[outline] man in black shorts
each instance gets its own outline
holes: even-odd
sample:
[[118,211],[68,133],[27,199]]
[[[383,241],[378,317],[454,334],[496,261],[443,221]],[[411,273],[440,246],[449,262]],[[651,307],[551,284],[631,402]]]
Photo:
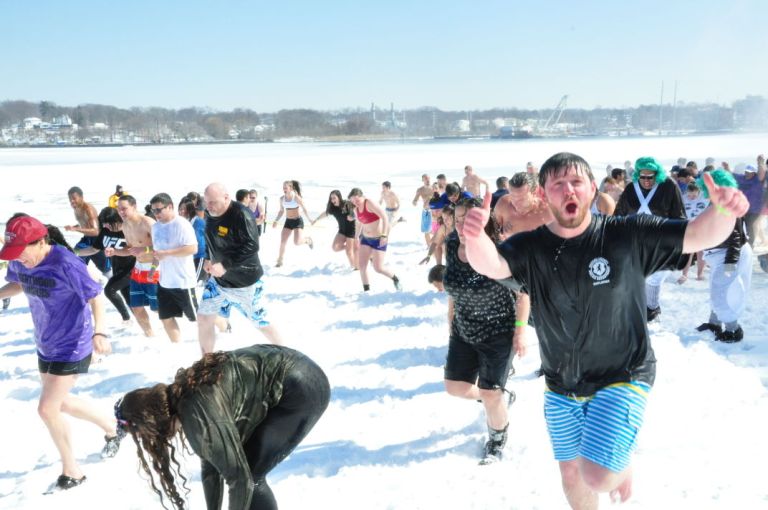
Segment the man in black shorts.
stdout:
[[559,462],[563,487],[567,500],[573,508],[597,508],[599,492],[610,492],[615,499],[626,500],[631,496],[632,482],[630,460],[642,422],[644,406],[655,377],[655,360],[646,324],[644,282],[647,275],[676,263],[682,255],[719,245],[732,231],[736,220],[749,208],[745,196],[736,189],[716,186],[710,175],[703,176],[710,193],[711,206],[690,222],[644,215],[624,217],[592,215],[590,208],[597,189],[588,162],[573,154],[562,153],[552,156],[541,168],[539,180],[543,196],[556,220],[533,231],[516,234],[497,247],[483,230],[490,213],[490,193],[486,193],[483,207],[469,210],[463,224],[467,257],[473,268],[482,274],[526,290],[531,299],[546,385],[545,416],[555,456]]
[[194,291],[197,280],[193,258],[197,250],[197,239],[191,223],[178,215],[170,196],[165,193],[159,193],[150,200],[152,212],[157,220],[152,226],[153,266],[157,265],[160,272],[159,285],[157,294],[158,304],[158,314],[169,337],[172,342],[179,342],[181,333],[175,318],[185,316],[191,321],[196,321],[197,304]]

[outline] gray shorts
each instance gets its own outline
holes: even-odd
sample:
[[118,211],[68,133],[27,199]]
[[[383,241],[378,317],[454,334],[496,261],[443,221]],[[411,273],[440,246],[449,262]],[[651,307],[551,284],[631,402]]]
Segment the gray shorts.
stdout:
[[263,290],[263,283],[261,279],[249,286],[240,288],[229,288],[223,287],[216,283],[215,278],[210,278],[207,282],[197,311],[198,315],[220,315],[228,317],[233,307],[241,312],[259,328],[265,327],[270,324],[266,319],[266,312],[261,303],[261,298]]

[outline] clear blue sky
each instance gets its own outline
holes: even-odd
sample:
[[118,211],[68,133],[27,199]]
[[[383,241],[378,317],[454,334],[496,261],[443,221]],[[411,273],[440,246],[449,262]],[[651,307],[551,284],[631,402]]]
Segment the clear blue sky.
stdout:
[[66,106],[93,102],[119,106],[206,107],[221,110],[243,107],[265,112],[302,107],[327,110],[349,107],[369,108],[371,101],[387,109],[392,101],[397,109],[433,106],[447,110],[480,109],[495,107],[552,107],[567,93],[570,106],[587,108],[658,103],[663,80],[666,102],[671,102],[676,80],[678,101],[730,103],[748,94],[768,96],[768,0],[553,1],[549,0],[455,1],[350,1],[144,0],[54,1],[4,0],[0,9],[0,48],[2,52],[0,99],[48,100]]

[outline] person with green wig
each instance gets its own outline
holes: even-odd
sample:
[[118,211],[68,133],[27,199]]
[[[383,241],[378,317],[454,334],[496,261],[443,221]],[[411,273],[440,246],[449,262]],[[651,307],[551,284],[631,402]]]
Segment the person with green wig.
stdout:
[[[669,178],[663,166],[653,157],[641,157],[636,161],[632,178],[632,184],[627,186],[622,193],[614,211],[614,215],[623,216],[638,214],[644,214],[673,219],[686,219],[685,211],[681,193],[678,185],[673,179]],[[672,270],[661,270],[649,276],[646,280],[646,298],[647,320],[650,322],[660,315],[661,311],[659,300],[662,283],[672,274]]]
[[[554,220],[532,231],[518,233],[497,245],[484,229],[490,215],[491,194],[487,191],[482,206],[469,209],[463,221],[466,258],[474,270],[513,288],[523,288],[529,293],[535,324],[545,385],[544,414],[555,458],[558,463],[565,497],[572,508],[598,508],[598,493],[609,493],[614,500],[627,501],[632,493],[632,456],[642,424],[646,400],[651,397],[656,371],[656,361],[643,309],[645,302],[643,283],[650,274],[676,265],[683,255],[716,247],[732,234],[737,219],[747,212],[749,204],[744,194],[735,188],[717,185],[710,174],[703,177],[711,203],[694,221],[664,218],[648,214],[625,216],[593,215],[590,207],[597,188],[591,168],[583,158],[571,153],[554,154],[541,167],[539,175],[540,195],[553,214]],[[657,174],[641,164],[639,174]]]
[[[711,309],[708,321],[698,326],[697,331],[712,331],[715,335],[716,340],[728,343],[738,342],[743,339],[743,330],[738,321],[746,306],[746,299],[750,289],[752,272],[752,250],[748,242],[745,215],[737,218],[733,229],[727,239],[715,247],[704,251],[704,260],[711,266],[710,285],[710,297]],[[738,189],[739,185],[731,173],[720,168],[709,173],[717,186]],[[704,184],[703,179],[699,177],[698,182],[706,199],[709,195],[708,189]]]

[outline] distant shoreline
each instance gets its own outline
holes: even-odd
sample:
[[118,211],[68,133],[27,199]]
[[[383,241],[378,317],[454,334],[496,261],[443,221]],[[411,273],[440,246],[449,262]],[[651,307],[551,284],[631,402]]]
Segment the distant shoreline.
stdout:
[[472,141],[514,142],[542,140],[585,138],[606,139],[640,139],[677,138],[708,136],[716,136],[765,133],[761,130],[721,130],[719,131],[709,131],[678,133],[667,133],[660,135],[649,135],[637,134],[617,136],[600,134],[561,135],[555,136],[535,136],[524,138],[506,138],[488,135],[457,135],[409,137],[389,136],[359,136],[355,137],[341,136],[309,137],[288,137],[279,139],[247,140],[186,141],[182,142],[154,143],[94,143],[72,144],[34,144],[0,145],[0,150],[7,149],[95,148],[116,147],[156,147],[202,145],[239,145],[262,144],[318,143],[432,143]]

